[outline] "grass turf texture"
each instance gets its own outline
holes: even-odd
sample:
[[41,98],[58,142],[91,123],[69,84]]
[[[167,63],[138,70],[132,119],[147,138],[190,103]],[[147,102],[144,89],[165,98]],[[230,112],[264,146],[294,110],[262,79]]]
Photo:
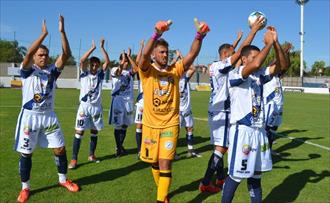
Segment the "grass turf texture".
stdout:
[[[102,161],[97,164],[87,162],[89,146],[89,132],[85,132],[80,150],[78,163],[79,167],[75,170],[69,170],[68,177],[79,184],[82,189],[79,193],[71,193],[62,188],[57,186],[58,178],[57,171],[51,150],[36,148],[32,160],[31,184],[32,190],[29,202],[156,202],[156,190],[149,165],[137,160],[135,137],[135,126],[130,127],[124,144],[130,155],[115,159],[115,146],[112,126],[107,124],[110,101],[110,91],[103,91],[104,122],[106,127],[99,134],[99,139],[96,154]],[[329,95],[314,95],[295,93],[285,93],[284,124],[278,131],[282,137],[277,140],[273,147],[281,156],[273,156],[274,166],[273,172],[263,174],[262,181],[264,202],[328,202],[330,198],[330,151],[299,142],[303,140],[330,147],[329,124]],[[203,154],[203,158],[185,158],[187,149],[185,141],[185,131],[181,132],[177,152],[182,158],[173,164],[173,179],[169,194],[171,202],[219,202],[222,194],[201,194],[198,190],[199,183],[204,174],[208,160],[212,152],[212,148],[209,144],[209,128],[206,120],[209,92],[192,92],[192,103],[194,116],[201,119],[195,120],[195,149]],[[13,150],[15,127],[21,104],[21,90],[13,89],[0,89],[0,159],[0,202],[15,202],[21,187],[18,169],[19,154]],[[74,89],[56,89],[55,109],[65,136],[68,159],[71,158],[75,118],[78,105],[79,91]],[[246,181],[243,181],[236,192],[233,202],[250,202],[247,191]],[[299,139],[299,141],[286,138],[287,136]],[[225,166],[227,166],[227,157],[225,157]]]

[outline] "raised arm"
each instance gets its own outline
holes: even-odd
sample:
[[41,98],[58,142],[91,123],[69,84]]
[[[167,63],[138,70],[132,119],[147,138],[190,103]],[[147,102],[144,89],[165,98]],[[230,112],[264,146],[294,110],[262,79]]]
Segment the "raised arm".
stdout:
[[272,46],[274,41],[272,32],[269,30],[265,33],[264,40],[265,45],[264,47],[256,56],[252,61],[246,64],[244,69],[242,71],[242,77],[245,78],[246,78],[251,74],[259,69],[262,65]]
[[107,70],[110,63],[110,60],[108,54],[105,49],[104,46],[104,42],[105,42],[104,38],[101,38],[100,45],[101,50],[103,57],[105,61],[102,67],[103,71],[106,71]]
[[127,55],[128,60],[130,63],[132,67],[132,71],[134,75],[137,71],[138,73],[138,67],[134,60],[131,58],[131,50],[132,49],[128,48]]
[[288,64],[287,68],[285,70],[281,70],[280,73],[280,75],[286,74],[285,73],[289,68],[291,66],[290,55],[290,51],[292,47],[292,44],[291,43],[287,43],[283,50],[286,58],[286,60]]
[[144,47],[144,41],[143,38],[140,42],[140,45],[136,60],[136,64],[138,65],[141,57],[142,56],[142,52]]
[[119,66],[118,68],[114,73],[116,77],[120,75],[121,75],[123,69],[125,64],[125,61],[126,55],[124,50],[121,54],[121,60],[119,62]]
[[280,72],[285,72],[288,68],[289,67],[289,63],[280,44],[279,44],[277,31],[276,31],[275,27],[271,26],[268,26],[267,29],[272,33],[274,42],[273,44],[275,52],[276,59],[275,68],[270,69],[270,74],[274,75]]
[[88,59],[91,54],[96,48],[96,46],[94,40],[92,40],[92,44],[90,49],[86,52],[84,54],[80,59],[80,68],[82,71],[86,71],[88,68]]
[[237,34],[237,38],[235,40],[232,45],[234,49],[236,48],[241,39],[243,35],[243,33],[241,29]]
[[22,67],[24,70],[28,70],[32,68],[31,67],[33,63],[33,56],[37,51],[39,47],[48,34],[48,33],[45,20],[43,20],[42,25],[42,31],[40,35],[32,44],[28,50],[24,58],[22,63]]
[[138,64],[139,69],[140,69],[143,71],[147,71],[149,68],[150,60],[152,51],[155,43],[161,36],[165,31],[169,30],[169,28],[172,23],[173,22],[169,20],[167,21],[158,21],[155,26],[155,31],[151,38],[150,38],[146,44],[146,45],[143,50],[143,52]]
[[62,53],[57,59],[55,63],[56,67],[60,68],[58,69],[63,69],[65,64],[70,57],[71,56],[71,52],[68,40],[65,32],[64,25],[64,18],[61,14],[59,17],[59,31],[61,35],[62,47]]
[[260,29],[263,25],[263,22],[264,20],[260,15],[255,22],[251,27],[251,29],[248,35],[244,41],[242,43],[237,51],[232,55],[231,60],[231,64],[235,64],[238,60],[240,57],[241,51],[244,46],[249,45],[250,45],[254,38],[256,34]]
[[171,65],[175,64],[179,59],[183,59],[183,57],[180,51],[178,50],[176,50],[176,55],[173,59],[170,64]]
[[199,21],[195,18],[194,20],[197,31],[196,35],[191,46],[190,50],[187,55],[183,58],[183,63],[185,71],[189,69],[189,68],[193,63],[193,62],[199,53],[200,51],[203,39],[210,30],[208,25],[204,22],[197,22]]
[[193,76],[196,71],[196,67],[193,65],[191,65],[187,71],[186,75],[189,79]]

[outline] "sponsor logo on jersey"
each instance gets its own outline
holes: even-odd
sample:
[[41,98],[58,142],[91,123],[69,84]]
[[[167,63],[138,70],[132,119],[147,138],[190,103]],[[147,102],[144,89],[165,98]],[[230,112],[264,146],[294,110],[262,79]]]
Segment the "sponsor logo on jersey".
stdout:
[[49,126],[45,128],[45,133],[46,135],[51,133],[57,130],[58,128],[59,130],[59,126],[56,122],[55,124]]
[[157,142],[157,141],[149,138],[145,138],[144,141],[145,144],[147,145],[156,144]]
[[171,141],[166,141],[164,145],[165,149],[169,150],[173,149],[173,142]]
[[79,115],[81,117],[85,117],[85,116],[84,112],[80,112]]
[[155,98],[153,101],[153,105],[156,107],[157,107],[161,104],[161,100],[159,98]]
[[173,132],[171,131],[164,131],[166,132],[162,132],[160,135],[161,138],[168,137],[173,137]]

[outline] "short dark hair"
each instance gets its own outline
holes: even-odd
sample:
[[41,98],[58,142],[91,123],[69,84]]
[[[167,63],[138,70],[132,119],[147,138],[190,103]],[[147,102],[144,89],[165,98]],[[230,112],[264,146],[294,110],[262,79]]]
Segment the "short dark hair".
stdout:
[[218,53],[221,54],[221,53],[224,49],[228,49],[232,47],[232,45],[227,43],[225,43],[221,45],[218,50]]
[[97,62],[95,63],[100,63],[100,59],[98,57],[92,56],[93,57],[90,57],[89,61],[90,63]]
[[43,49],[47,51],[48,54],[49,52],[49,50],[45,45],[41,44],[41,46],[40,44],[38,48]]
[[250,51],[259,51],[260,53],[260,50],[257,46],[253,45],[247,45],[243,47],[241,51],[241,56],[243,56],[247,57],[250,53]]
[[[126,59],[128,60],[128,56],[127,53],[124,53]],[[119,59],[121,62],[122,58],[122,54],[120,54]]]
[[167,41],[165,39],[161,38],[159,39],[155,42],[154,48],[156,48],[158,46],[165,46],[167,49],[169,46],[169,45]]

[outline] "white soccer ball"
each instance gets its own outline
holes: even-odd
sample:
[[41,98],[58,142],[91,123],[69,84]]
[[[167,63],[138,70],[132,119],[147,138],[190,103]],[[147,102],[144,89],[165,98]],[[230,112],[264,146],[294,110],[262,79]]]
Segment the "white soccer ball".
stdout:
[[263,24],[261,28],[259,29],[263,29],[267,24],[267,19],[265,15],[264,13],[263,15],[263,13],[259,11],[254,11],[256,12],[253,12],[249,15],[248,20],[249,27],[251,28],[253,24],[256,20],[259,17],[257,16],[262,16],[263,18]]

